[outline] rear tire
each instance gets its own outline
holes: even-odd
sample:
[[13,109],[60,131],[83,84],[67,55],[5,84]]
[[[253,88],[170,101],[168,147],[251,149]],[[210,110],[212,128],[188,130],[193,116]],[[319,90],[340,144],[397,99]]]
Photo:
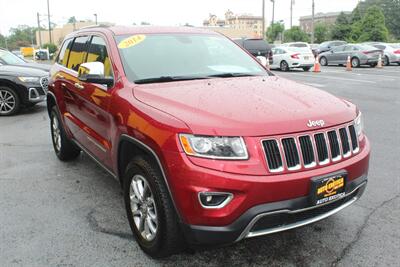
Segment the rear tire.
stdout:
[[0,116],[9,116],[14,115],[18,113],[21,107],[21,103],[20,99],[18,95],[12,88],[0,85]]
[[323,66],[327,66],[328,65],[328,61],[326,57],[324,57],[324,56],[320,58],[320,64]]
[[52,141],[54,150],[58,158],[62,161],[69,161],[74,159],[78,157],[81,151],[71,140],[69,140],[64,129],[59,116],[56,106],[51,109],[50,118],[50,124]]
[[[135,157],[128,165],[123,178],[124,198],[128,220],[132,231],[139,245],[145,253],[154,258],[163,258],[182,251],[184,243],[183,235],[182,235],[175,210],[167,188],[158,167],[145,158],[139,157]],[[142,192],[137,198],[137,192]]]
[[289,69],[290,69],[288,64],[287,62],[283,60],[282,62],[281,60],[280,67],[281,70],[287,72],[285,71],[289,71]]
[[307,72],[311,70],[311,67],[303,67],[303,69],[306,73]]
[[376,67],[378,63],[374,63],[370,64],[370,67],[375,68]]

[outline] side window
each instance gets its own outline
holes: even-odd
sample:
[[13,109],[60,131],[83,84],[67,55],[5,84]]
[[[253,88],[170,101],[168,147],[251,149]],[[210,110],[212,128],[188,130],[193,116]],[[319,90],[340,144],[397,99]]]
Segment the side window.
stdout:
[[65,40],[62,47],[60,51],[57,59],[57,63],[61,65],[66,66],[68,59],[69,54],[71,49],[72,43],[72,39],[68,39],[66,40]]
[[68,68],[73,70],[78,71],[80,64],[83,63],[85,54],[86,54],[86,43],[89,37],[85,36],[83,37],[77,37],[73,43],[68,62],[67,66]]
[[335,47],[332,51],[336,53],[341,52],[343,52],[344,48],[344,46],[337,46],[339,47]]
[[345,46],[344,51],[346,52],[355,50],[354,49],[354,47],[350,45],[351,46]]
[[85,62],[100,62],[104,64],[104,73],[106,77],[110,77],[113,76],[111,63],[107,52],[105,40],[104,42],[103,38],[97,36],[93,36],[88,52],[87,61]]

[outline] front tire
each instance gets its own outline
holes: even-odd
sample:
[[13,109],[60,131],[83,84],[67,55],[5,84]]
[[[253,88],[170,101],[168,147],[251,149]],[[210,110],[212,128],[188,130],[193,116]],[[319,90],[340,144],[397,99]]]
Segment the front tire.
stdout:
[[51,134],[53,146],[55,152],[58,158],[62,161],[67,161],[72,160],[79,156],[80,152],[76,145],[69,140],[64,129],[59,116],[56,106],[54,106],[51,111],[50,116],[50,120]]
[[21,103],[20,99],[18,95],[15,91],[8,87],[0,85],[0,116],[9,116],[14,115],[18,113],[21,107]]
[[360,60],[357,58],[355,57],[351,59],[351,64],[353,68],[357,68],[360,67]]
[[388,56],[384,56],[384,60],[383,64],[386,66],[389,66],[390,65],[390,61]]
[[320,64],[323,66],[327,66],[328,65],[328,61],[326,57],[321,57],[320,60]]
[[303,69],[306,73],[307,72],[311,70],[311,67],[303,67]]
[[154,258],[163,258],[179,252],[183,249],[184,240],[178,223],[178,219],[167,188],[165,184],[162,176],[156,165],[151,163],[151,161],[141,157],[136,157],[127,166],[124,177],[124,198],[129,224],[137,242],[144,252]]

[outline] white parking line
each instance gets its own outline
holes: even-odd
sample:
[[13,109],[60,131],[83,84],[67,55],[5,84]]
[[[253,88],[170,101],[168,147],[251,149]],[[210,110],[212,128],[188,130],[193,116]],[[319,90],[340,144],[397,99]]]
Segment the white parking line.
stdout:
[[[373,73],[360,73],[356,71],[351,72],[341,71],[333,71],[327,70],[329,71],[322,70],[323,73],[332,73],[347,74],[351,74],[361,76],[369,76],[373,75],[379,77],[395,79],[397,79],[400,77],[398,76],[380,75],[381,74]],[[397,73],[400,75],[400,72]],[[377,75],[374,75],[375,74]]]
[[334,77],[319,75],[320,74],[314,75],[315,74],[310,75],[299,73],[291,73],[294,75],[309,77],[314,78],[321,78],[337,80],[341,80],[357,82],[363,83],[376,84],[376,82],[372,81],[363,80],[355,79],[346,78],[338,77]]

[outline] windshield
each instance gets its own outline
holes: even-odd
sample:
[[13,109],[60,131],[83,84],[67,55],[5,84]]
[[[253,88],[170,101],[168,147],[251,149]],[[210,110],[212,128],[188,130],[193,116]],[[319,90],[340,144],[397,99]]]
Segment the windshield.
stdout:
[[289,46],[294,47],[298,47],[299,48],[308,47],[308,45],[304,43],[294,43]]
[[0,50],[0,62],[4,64],[10,65],[14,65],[23,64],[25,63],[25,61],[10,52],[4,50]]
[[[252,58],[234,43],[225,37],[217,35],[193,34],[151,34],[149,35],[117,36],[116,40],[121,56],[127,77],[130,81],[137,82],[142,80],[159,78],[184,77],[200,78],[213,77],[232,77],[250,75],[267,75],[268,73]],[[161,79],[168,82],[171,79]]]

